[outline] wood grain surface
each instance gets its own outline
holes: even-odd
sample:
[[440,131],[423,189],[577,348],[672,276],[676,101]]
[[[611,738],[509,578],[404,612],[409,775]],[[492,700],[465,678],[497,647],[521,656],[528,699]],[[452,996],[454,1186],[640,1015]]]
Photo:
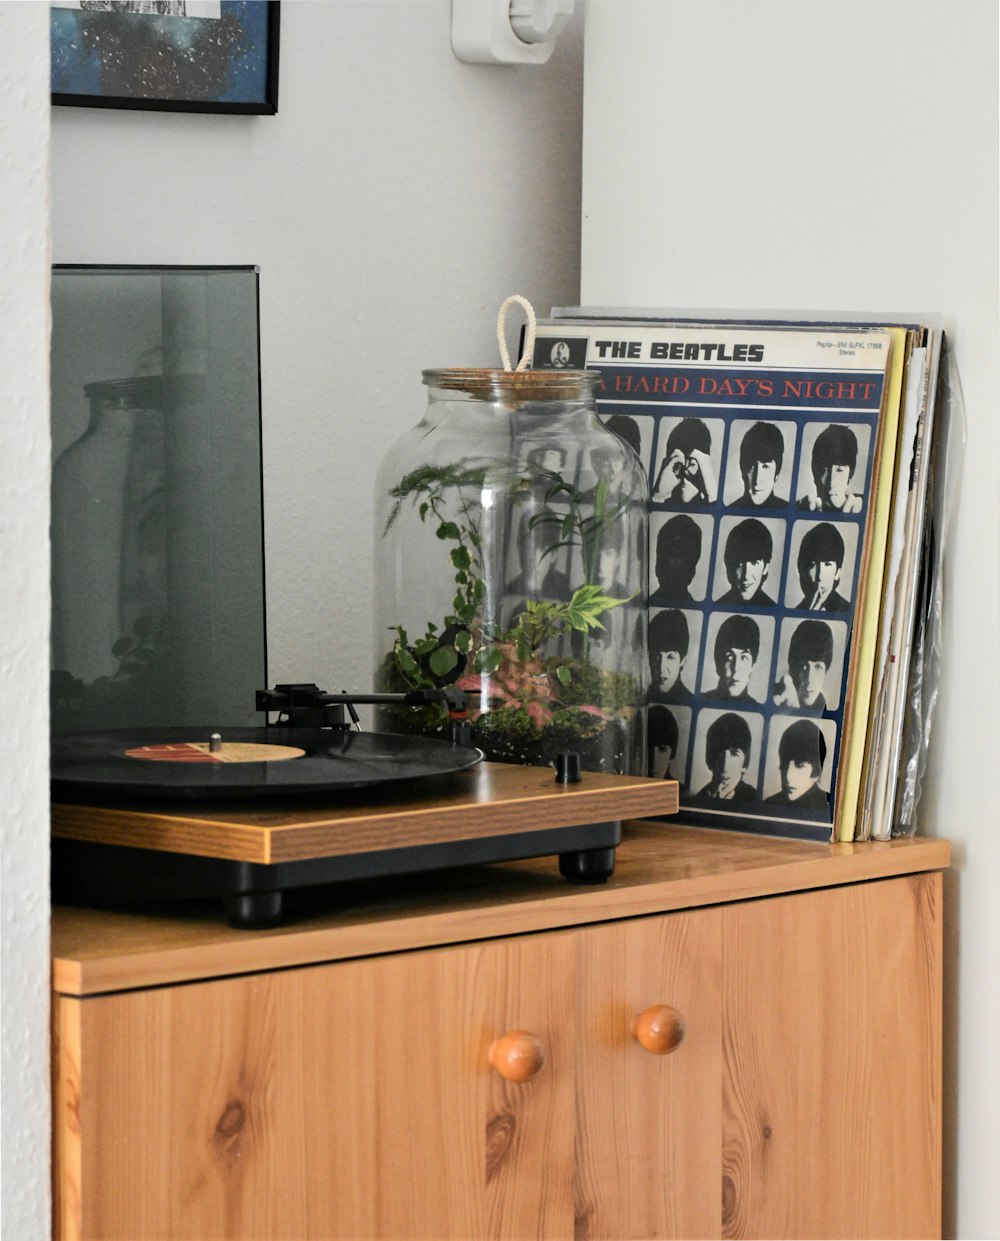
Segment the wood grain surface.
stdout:
[[[575,1235],[593,1241],[662,1237],[702,1238],[719,1236],[719,1170],[721,1162],[721,1068],[720,1007],[721,912],[716,907],[664,917],[639,918],[579,931],[576,1029],[577,1161]],[[676,1054],[652,1055],[637,1042],[634,1027],[640,1014],[656,1003],[667,1003],[682,1013],[688,1033]]]
[[[927,1237],[940,1235],[941,1097],[941,876],[920,874],[505,939],[79,999],[56,998],[56,1236],[93,1241],[381,1241],[675,1238]],[[545,1067],[528,1082],[507,1082],[488,1063],[492,1041],[510,1030],[528,1030],[544,1047]],[[633,1038],[636,1015],[662,1001],[682,1013],[687,1036],[671,1056],[650,1055]]]
[[[615,878],[604,889],[572,890],[555,875],[551,860],[483,867],[357,889],[345,907],[272,932],[233,932],[202,907],[183,916],[55,910],[55,974],[90,998],[55,997],[56,1235],[67,1238],[385,1238],[868,1237],[940,1236],[941,1141],[941,879],[924,871],[948,864],[948,842],[929,839],[855,845],[819,845],[650,823],[629,823]],[[547,1065],[532,1082],[508,1083],[489,1067],[488,1046],[510,1029],[528,1029],[542,1041]],[[679,1010],[686,1039],[671,1056],[650,1056],[633,1038],[637,1014],[661,1002]],[[217,980],[164,988],[161,983],[200,977]],[[525,930],[574,927],[538,936]]]
[[[568,1237],[573,1233],[573,1036],[573,935],[561,934],[63,1003],[82,1009],[80,1124],[85,1161],[66,1167],[62,1237],[80,1236],[107,1241],[288,1241],[378,1238],[442,1239]],[[530,1028],[544,1042],[548,1064],[536,1078],[520,1085],[504,1081],[486,1060],[489,1042],[509,1028]]]
[[55,907],[52,928],[53,985],[60,993],[80,995],[272,969],[576,925],[943,868],[949,861],[948,841],[926,838],[857,844],[823,844],[687,827],[674,823],[632,822],[626,824],[614,877],[605,886],[582,888],[567,884],[559,875],[554,858],[464,868],[374,883],[335,885],[313,906],[277,928],[254,932],[229,928],[219,908],[193,902],[135,912]]
[[942,962],[941,875],[922,875],[723,908],[723,1236],[728,1238],[937,1237],[941,1235],[941,1082]]
[[80,1002],[57,995],[53,997],[51,1050],[52,1064],[52,1089],[53,1225],[54,1235],[64,1241],[82,1241],[82,1143],[80,1102],[81,1084],[81,1045],[84,1010]]
[[101,807],[55,804],[52,808],[52,832],[59,837],[265,864],[369,852],[490,835],[505,835],[626,818],[674,814],[678,807],[678,785],[673,781],[585,772],[579,784],[556,784],[552,769],[483,762],[470,770],[401,790],[362,790],[322,804],[273,803],[268,799],[230,810],[215,805],[190,808],[180,803],[168,809]]

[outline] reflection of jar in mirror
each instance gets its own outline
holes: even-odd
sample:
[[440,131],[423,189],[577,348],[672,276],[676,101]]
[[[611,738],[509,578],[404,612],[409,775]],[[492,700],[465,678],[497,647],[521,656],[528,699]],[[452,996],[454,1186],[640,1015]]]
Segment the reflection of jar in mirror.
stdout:
[[91,383],[85,387],[91,416],[85,433],[59,456],[52,470],[52,666],[88,683],[101,676],[113,676],[121,664],[115,648],[122,638],[149,637],[163,620],[166,604],[166,550],[164,508],[165,449],[162,404],[163,378],[153,376]]

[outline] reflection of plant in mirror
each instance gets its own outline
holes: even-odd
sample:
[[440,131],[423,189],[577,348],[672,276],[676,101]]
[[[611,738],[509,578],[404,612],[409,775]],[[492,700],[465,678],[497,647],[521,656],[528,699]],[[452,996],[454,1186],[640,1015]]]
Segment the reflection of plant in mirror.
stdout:
[[132,636],[124,635],[117,640],[112,647],[112,654],[118,661],[118,668],[112,675],[112,680],[142,672],[157,655],[156,647],[152,644],[153,620],[149,615],[140,615],[133,623]]
[[118,666],[109,675],[99,676],[89,683],[65,670],[53,669],[50,685],[50,708],[55,731],[69,731],[80,728],[105,729],[110,727],[145,726],[147,712],[162,698],[164,673],[157,625],[149,615],[140,615],[133,621],[131,634],[117,638],[110,652]]

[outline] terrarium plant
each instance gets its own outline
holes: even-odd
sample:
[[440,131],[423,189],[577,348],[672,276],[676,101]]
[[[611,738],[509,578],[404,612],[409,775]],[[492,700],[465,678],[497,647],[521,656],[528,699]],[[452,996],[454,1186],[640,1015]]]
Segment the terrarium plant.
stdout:
[[[577,487],[554,469],[514,470],[506,460],[465,459],[446,465],[423,464],[407,473],[390,491],[392,503],[382,534],[386,536],[408,504],[439,541],[455,587],[447,614],[428,621],[418,635],[396,624],[380,673],[384,689],[397,690],[452,684],[468,693],[474,741],[491,758],[523,762],[548,762],[560,751],[579,750],[587,767],[627,770],[631,721],[641,700],[641,686],[629,671],[608,670],[592,657],[592,638],[603,635],[611,613],[634,597],[609,593],[600,580],[601,550],[620,539],[616,527],[627,518],[630,497],[612,498],[606,478],[588,490]],[[559,598],[529,597],[498,607],[494,556],[499,534],[516,528],[519,510],[530,513],[526,521],[541,570],[548,564],[577,565],[578,581]],[[435,706],[393,717],[392,727],[445,732],[444,712]],[[482,501],[486,491],[503,497],[502,511]]]

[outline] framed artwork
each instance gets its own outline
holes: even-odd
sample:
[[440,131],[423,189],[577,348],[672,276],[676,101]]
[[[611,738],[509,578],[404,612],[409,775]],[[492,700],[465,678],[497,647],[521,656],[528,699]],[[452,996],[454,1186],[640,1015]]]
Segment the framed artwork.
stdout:
[[279,27],[279,0],[50,0],[52,103],[66,105],[215,113],[272,114],[277,112]]

